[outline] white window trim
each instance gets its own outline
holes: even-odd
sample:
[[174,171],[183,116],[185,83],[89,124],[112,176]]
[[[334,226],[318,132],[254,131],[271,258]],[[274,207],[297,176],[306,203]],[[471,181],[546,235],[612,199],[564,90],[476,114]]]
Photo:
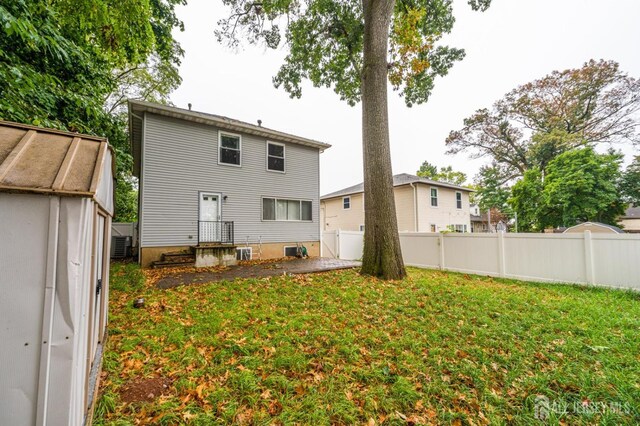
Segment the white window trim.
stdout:
[[[262,222],[290,222],[297,223],[295,222],[312,223],[313,221],[313,200],[309,199],[283,198],[264,196],[261,197],[260,213]],[[272,220],[268,219],[264,219],[264,199],[272,199],[276,201],[276,217],[277,215],[277,200],[288,201],[311,202],[311,220],[306,220],[301,219],[299,220],[287,220],[289,219],[282,220],[274,219]],[[302,217],[302,206],[300,203],[300,217]]]
[[[270,172],[285,174],[286,172],[286,145],[282,143],[270,141],[266,141],[266,159],[265,157],[266,165],[266,169],[269,173]],[[281,170],[274,170],[269,168],[269,145],[275,145],[282,146],[283,148],[283,154],[284,170],[280,171]]]
[[[224,131],[218,131],[218,162],[219,165],[235,167],[242,167],[242,135]],[[235,137],[239,137],[240,164],[233,164],[229,163],[221,162],[221,151],[222,147],[221,144],[221,140],[223,135]],[[230,148],[225,148],[228,149]]]
[[[457,191],[455,192],[456,196],[456,209],[457,209],[461,210],[463,207],[463,200],[462,193],[461,191]],[[460,207],[458,207],[458,194],[460,197]]]
[[[437,187],[430,187],[429,196],[429,203],[431,208],[438,208],[439,206],[439,191]],[[436,191],[436,204],[437,205],[433,206],[432,201],[433,196],[432,195],[432,190],[435,189]]]
[[248,246],[249,247],[244,246],[246,247],[236,247],[236,258],[237,256],[238,251],[247,250],[249,250],[249,260],[252,260],[253,256],[252,247]]
[[[350,210],[351,208],[351,203],[352,201],[351,196],[344,196],[346,197],[342,197],[342,209],[345,210]],[[348,199],[349,201],[349,207],[346,208],[344,207],[345,203],[345,199]]]

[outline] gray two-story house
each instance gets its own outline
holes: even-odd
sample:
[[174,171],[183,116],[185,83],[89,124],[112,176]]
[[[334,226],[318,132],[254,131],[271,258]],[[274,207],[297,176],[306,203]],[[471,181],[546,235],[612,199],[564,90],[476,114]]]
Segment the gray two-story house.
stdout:
[[145,267],[160,259],[163,253],[210,244],[235,245],[241,258],[278,258],[292,253],[298,244],[304,245],[312,256],[319,255],[320,228],[319,219],[319,154],[331,145],[221,116],[140,101],[129,101],[130,136],[134,162],[134,175],[139,178],[139,260]]

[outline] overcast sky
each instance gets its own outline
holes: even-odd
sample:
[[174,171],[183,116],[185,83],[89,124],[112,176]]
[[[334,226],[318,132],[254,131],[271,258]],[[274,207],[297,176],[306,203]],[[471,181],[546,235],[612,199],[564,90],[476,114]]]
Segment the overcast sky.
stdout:
[[[448,76],[439,79],[428,103],[408,108],[396,93],[389,91],[389,108],[393,173],[415,173],[424,160],[440,166],[450,165],[466,173],[470,182],[485,160],[469,160],[466,155],[446,155],[444,141],[450,131],[461,127],[463,119],[479,108],[488,107],[512,88],[557,70],[579,67],[590,58],[619,61],[622,70],[636,78],[640,77],[640,0],[495,0],[487,13],[472,12],[464,0],[454,0],[455,25],[452,33],[443,40],[444,44],[466,49],[466,59],[455,64]],[[321,156],[321,195],[362,181],[361,107],[348,107],[331,89],[305,86],[302,99],[290,99],[284,90],[273,88],[272,81],[287,51],[248,46],[236,52],[217,43],[214,34],[217,21],[228,14],[221,1],[188,0],[188,5],[178,9],[179,18],[184,21],[185,31],[175,35],[186,52],[180,71],[184,83],[170,98],[180,108],[192,102],[194,110],[222,115],[253,123],[261,118],[264,126],[332,144]],[[630,146],[624,150],[628,156],[634,152]]]

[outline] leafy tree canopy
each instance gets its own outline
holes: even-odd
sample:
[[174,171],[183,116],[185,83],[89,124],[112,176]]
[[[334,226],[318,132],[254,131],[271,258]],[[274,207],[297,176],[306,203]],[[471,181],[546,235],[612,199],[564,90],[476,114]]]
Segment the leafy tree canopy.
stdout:
[[450,154],[468,152],[472,158],[489,158],[499,170],[504,181],[523,176],[529,168],[538,167],[543,173],[552,159],[566,151],[583,146],[604,143],[640,143],[636,113],[640,110],[640,81],[622,72],[615,61],[591,60],[580,68],[554,72],[542,78],[518,87],[496,102],[491,109],[480,109],[464,120],[464,128],[451,132],[446,141]]
[[622,178],[621,185],[622,193],[625,201],[635,206],[640,206],[640,156],[636,156],[632,162],[627,168]]
[[481,211],[486,211],[492,209],[503,211],[507,210],[507,201],[510,194],[510,190],[503,182],[499,167],[495,165],[481,167],[481,168],[475,179],[475,184],[476,192],[474,196],[474,200],[478,205]]
[[540,231],[547,227],[570,226],[586,221],[596,221],[615,225],[618,216],[624,212],[625,205],[620,195],[620,184],[622,155],[613,151],[603,154],[597,154],[590,146],[565,152],[550,162],[545,177],[537,167],[528,170],[523,178],[514,185],[509,204],[518,214],[519,228],[529,231]]
[[463,185],[466,181],[466,175],[465,173],[453,170],[452,166],[441,167],[439,171],[437,166],[431,164],[427,161],[422,163],[420,169],[416,173],[418,176],[442,182],[445,182],[457,185]]
[[[290,50],[273,81],[276,87],[282,87],[293,97],[300,97],[302,93],[302,82],[307,78],[317,87],[332,87],[341,99],[354,106],[360,99],[363,58],[364,21],[362,3],[358,0],[265,0],[256,2],[252,0],[223,0],[224,4],[230,7],[231,13],[228,17],[219,21],[219,28],[216,32],[218,40],[238,47],[243,39],[252,44],[261,44],[274,49],[284,43]],[[389,37],[390,45],[388,62],[389,80],[394,89],[400,92],[408,106],[428,101],[436,77],[446,75],[453,63],[464,58],[464,50],[438,45],[442,35],[450,32],[454,23],[451,0],[397,0],[395,4]],[[484,10],[490,5],[490,0],[468,0],[473,10]]]
[[135,218],[135,204],[123,200],[135,199],[135,184],[130,177],[131,163],[123,108],[128,96],[167,102],[168,94],[181,83],[176,70],[183,52],[171,34],[173,28],[183,26],[174,13],[175,5],[184,4],[186,0],[136,0],[124,2],[114,2],[103,0],[61,0],[53,2],[45,0],[16,0],[0,3],[0,118],[13,121],[108,137],[117,153],[118,189],[116,193],[117,217]]

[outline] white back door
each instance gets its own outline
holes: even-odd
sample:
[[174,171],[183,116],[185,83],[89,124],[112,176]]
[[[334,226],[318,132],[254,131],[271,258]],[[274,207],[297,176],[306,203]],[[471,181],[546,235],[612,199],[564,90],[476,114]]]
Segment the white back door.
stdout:
[[199,243],[204,242],[216,242],[220,241],[221,233],[221,226],[220,222],[221,218],[220,199],[220,194],[202,193],[200,194],[199,213]]

